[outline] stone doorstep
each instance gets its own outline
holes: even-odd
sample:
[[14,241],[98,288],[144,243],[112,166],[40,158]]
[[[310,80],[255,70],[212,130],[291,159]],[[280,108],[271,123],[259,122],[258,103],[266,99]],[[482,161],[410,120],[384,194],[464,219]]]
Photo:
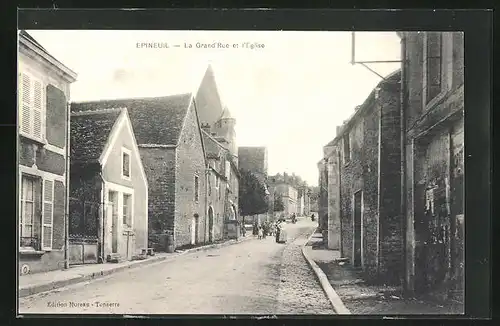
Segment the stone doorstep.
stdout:
[[[235,244],[252,239],[254,237],[246,237],[239,239],[233,239],[223,243],[204,246],[190,249],[172,254],[168,256],[151,256],[151,259],[131,261],[124,265],[105,268],[99,271],[88,273],[83,272],[74,276],[58,280],[52,280],[48,282],[40,282],[37,284],[29,284],[18,289],[19,297],[24,297],[35,294],[52,290],[70,285],[79,283],[95,279],[128,269],[144,266],[161,261],[170,260],[185,254],[200,251],[204,251],[209,249],[218,248],[229,245]],[[106,264],[103,266],[110,266],[110,264]],[[62,273],[67,272],[64,269]]]

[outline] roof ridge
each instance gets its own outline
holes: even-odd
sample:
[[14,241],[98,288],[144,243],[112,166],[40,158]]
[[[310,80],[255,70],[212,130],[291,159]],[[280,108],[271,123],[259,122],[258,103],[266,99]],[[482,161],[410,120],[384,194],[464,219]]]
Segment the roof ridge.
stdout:
[[138,97],[129,97],[123,98],[105,99],[97,100],[77,101],[71,103],[76,105],[80,104],[99,103],[114,101],[123,101],[138,100],[159,99],[169,98],[177,96],[191,96],[193,92],[184,92],[186,93],[181,93],[168,95],[160,96]]
[[126,107],[119,107],[115,108],[111,108],[101,109],[89,110],[77,111],[71,112],[71,116],[80,116],[98,114],[102,114],[114,112],[120,112],[127,109]]

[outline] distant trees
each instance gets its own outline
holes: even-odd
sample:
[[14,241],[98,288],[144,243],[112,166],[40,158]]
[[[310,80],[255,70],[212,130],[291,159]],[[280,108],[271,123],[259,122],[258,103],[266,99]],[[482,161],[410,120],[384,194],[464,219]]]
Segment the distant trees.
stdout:
[[269,198],[265,184],[258,179],[255,175],[248,171],[240,168],[239,191],[239,207],[241,211],[241,215],[246,216],[261,214],[266,213],[269,208]]
[[283,199],[281,194],[275,193],[274,196],[274,212],[281,212],[285,210]]

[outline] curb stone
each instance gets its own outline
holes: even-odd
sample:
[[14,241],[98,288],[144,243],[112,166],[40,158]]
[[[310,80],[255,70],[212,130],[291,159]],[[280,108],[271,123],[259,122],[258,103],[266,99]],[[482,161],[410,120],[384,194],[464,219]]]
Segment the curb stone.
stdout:
[[177,252],[170,256],[158,256],[143,260],[138,260],[127,265],[101,271],[81,274],[71,278],[42,284],[30,285],[18,289],[18,294],[19,298],[53,290],[63,287],[96,279],[107,276],[111,274],[129,269],[133,269],[138,267],[142,267],[153,264],[173,260],[178,257],[190,253],[228,246],[251,240],[254,238],[250,236],[236,240],[229,240],[223,243],[213,244],[185,250],[186,251]]
[[351,315],[351,313],[345,306],[340,298],[331,285],[326,275],[321,269],[307,253],[306,251],[306,247],[310,240],[316,232],[314,230],[307,240],[307,241],[302,248],[302,253],[304,257],[307,261],[315,273],[325,293],[337,314]]

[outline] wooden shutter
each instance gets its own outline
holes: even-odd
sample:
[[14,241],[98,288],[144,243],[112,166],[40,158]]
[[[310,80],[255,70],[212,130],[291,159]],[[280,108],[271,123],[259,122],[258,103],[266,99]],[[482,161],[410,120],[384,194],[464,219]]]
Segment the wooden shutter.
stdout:
[[20,128],[22,132],[26,134],[31,135],[32,131],[32,125],[31,120],[32,122],[31,107],[31,78],[27,75],[21,72],[20,77],[20,99],[19,103],[20,109],[19,107],[20,113]]
[[32,110],[33,116],[33,136],[38,139],[42,139],[43,134],[42,133],[43,128],[42,124],[43,110],[42,112],[43,104],[43,90],[42,83],[38,80],[33,80],[33,112]]
[[52,249],[53,231],[53,191],[54,187],[53,185],[53,181],[49,180],[44,180],[43,201],[43,212],[42,235],[42,249],[47,250]]

